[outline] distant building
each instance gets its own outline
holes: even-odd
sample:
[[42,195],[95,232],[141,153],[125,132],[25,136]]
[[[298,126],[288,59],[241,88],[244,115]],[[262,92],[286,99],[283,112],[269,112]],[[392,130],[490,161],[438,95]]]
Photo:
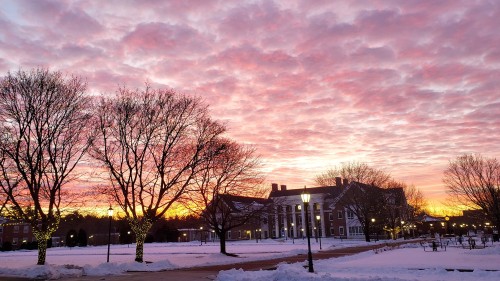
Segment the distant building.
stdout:
[[2,218],[0,221],[0,245],[2,248],[5,243],[10,243],[13,250],[20,249],[25,243],[25,245],[32,242],[36,242],[36,239],[33,234],[31,226],[27,223],[11,221]]
[[[279,185],[273,182],[271,193],[267,199],[261,199],[262,203],[269,204],[268,212],[260,222],[251,222],[228,233],[227,239],[253,239],[257,236],[264,238],[275,238],[288,239],[305,237],[305,209],[301,197],[304,189],[287,189],[287,185]],[[336,177],[336,185],[308,188],[307,191],[311,196],[308,213],[310,232],[312,236],[354,238],[360,238],[364,236],[362,226],[357,217],[344,206],[341,199],[351,188],[375,188],[358,182],[349,182]],[[228,206],[238,212],[236,206],[238,201],[257,200],[253,198],[247,198],[240,196],[232,196],[226,198]],[[385,190],[385,195],[395,197],[403,190]],[[387,200],[393,204],[406,205],[406,198],[395,200]]]

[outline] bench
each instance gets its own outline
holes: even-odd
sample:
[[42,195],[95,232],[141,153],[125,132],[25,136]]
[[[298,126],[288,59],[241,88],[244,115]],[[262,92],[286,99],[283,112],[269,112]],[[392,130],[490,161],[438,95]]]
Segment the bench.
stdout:
[[449,241],[442,241],[444,242],[437,241],[433,240],[435,241],[420,241],[420,244],[423,248],[425,252],[431,252],[439,251],[439,249],[444,249],[444,251],[446,251]]

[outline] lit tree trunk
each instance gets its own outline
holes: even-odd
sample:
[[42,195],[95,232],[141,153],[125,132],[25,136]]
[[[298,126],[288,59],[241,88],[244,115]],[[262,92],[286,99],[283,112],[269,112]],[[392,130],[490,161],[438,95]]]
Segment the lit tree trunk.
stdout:
[[131,229],[133,230],[136,236],[136,254],[135,261],[138,262],[142,263],[143,261],[144,249],[144,243],[148,232],[152,225],[153,224],[149,221],[143,221],[139,222],[130,222]]

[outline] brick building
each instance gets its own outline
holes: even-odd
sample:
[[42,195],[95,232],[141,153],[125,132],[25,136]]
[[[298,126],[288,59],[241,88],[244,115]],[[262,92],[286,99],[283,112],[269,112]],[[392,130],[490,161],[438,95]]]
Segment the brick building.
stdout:
[[19,249],[23,244],[27,244],[32,242],[36,242],[36,239],[33,234],[31,226],[29,224],[20,222],[13,222],[3,219],[0,225],[0,246],[3,246],[6,242],[11,244],[13,249]]

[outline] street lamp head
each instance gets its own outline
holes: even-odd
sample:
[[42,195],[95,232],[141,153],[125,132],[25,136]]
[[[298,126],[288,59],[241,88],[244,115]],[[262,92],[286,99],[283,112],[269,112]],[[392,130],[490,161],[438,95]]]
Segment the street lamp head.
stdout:
[[113,215],[113,210],[111,206],[110,206],[108,210],[108,217],[112,217]]
[[303,203],[309,203],[310,201],[311,195],[306,191],[306,187],[304,185],[304,190],[302,194],[301,193],[301,198]]
[[203,230],[203,227],[201,225],[200,230]]
[[375,218],[372,218],[371,221],[373,224],[375,222]]
[[320,221],[318,220],[320,220],[320,215],[316,215],[316,220]]
[[449,221],[450,219],[447,215],[445,218],[446,221]]

